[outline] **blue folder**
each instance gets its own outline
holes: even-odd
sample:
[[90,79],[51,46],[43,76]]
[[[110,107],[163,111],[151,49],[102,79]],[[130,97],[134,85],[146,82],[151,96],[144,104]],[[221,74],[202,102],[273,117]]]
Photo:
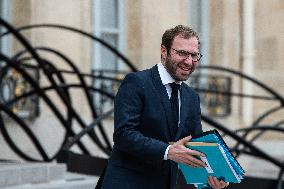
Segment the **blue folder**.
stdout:
[[188,148],[196,150],[202,152],[207,156],[201,159],[206,162],[208,166],[205,168],[197,168],[186,165],[180,163],[179,167],[184,176],[187,183],[190,184],[194,184],[198,188],[208,188],[207,182],[208,176],[211,175],[216,177],[226,182],[235,183],[240,183],[243,178],[245,172],[237,161],[231,153],[229,149],[226,144],[216,129],[211,131],[205,132],[200,135],[193,138],[187,145]]

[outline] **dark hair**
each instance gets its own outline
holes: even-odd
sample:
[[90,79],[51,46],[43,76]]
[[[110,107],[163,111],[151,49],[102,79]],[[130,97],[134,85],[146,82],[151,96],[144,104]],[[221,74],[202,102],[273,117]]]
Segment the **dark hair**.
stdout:
[[198,45],[200,45],[199,38],[197,32],[196,32],[191,28],[187,26],[179,25],[178,25],[173,28],[171,28],[165,31],[162,37],[162,41],[161,45],[165,46],[168,52],[171,48],[174,37],[179,36],[177,35],[182,35],[183,38],[188,39],[192,37],[196,37],[198,41]]

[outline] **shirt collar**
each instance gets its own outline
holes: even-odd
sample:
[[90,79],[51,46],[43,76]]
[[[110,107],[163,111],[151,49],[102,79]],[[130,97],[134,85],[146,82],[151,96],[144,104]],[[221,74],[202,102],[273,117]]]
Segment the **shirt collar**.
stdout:
[[175,82],[175,83],[180,84],[183,82],[179,81],[175,81],[172,77],[168,72],[164,66],[160,61],[157,65],[158,66],[158,70],[161,80],[163,84],[164,85]]

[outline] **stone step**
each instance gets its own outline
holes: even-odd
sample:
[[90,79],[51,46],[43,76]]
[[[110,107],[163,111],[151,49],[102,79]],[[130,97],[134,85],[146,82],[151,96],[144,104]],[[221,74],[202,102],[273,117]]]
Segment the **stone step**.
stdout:
[[45,183],[25,184],[16,186],[6,187],[0,188],[3,189],[94,189],[96,185],[98,178],[93,176],[81,175],[83,174],[66,173],[63,179],[50,181]]
[[50,163],[0,163],[0,188],[14,186],[27,184],[31,184],[44,183],[52,181],[61,180],[63,179],[66,172],[66,165],[64,164]]

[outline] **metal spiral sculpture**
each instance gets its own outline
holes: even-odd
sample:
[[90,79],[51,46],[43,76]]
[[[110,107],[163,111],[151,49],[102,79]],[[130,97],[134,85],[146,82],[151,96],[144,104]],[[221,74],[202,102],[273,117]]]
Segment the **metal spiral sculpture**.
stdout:
[[[98,94],[111,101],[114,100],[115,93],[87,84],[86,79],[115,82],[119,84],[122,79],[91,73],[82,73],[76,64],[65,54],[53,48],[41,46],[33,46],[21,33],[22,31],[40,28],[48,28],[71,32],[78,34],[100,44],[109,50],[122,60],[127,67],[129,71],[137,71],[137,68],[123,55],[113,47],[101,39],[81,30],[66,26],[51,24],[44,24],[32,25],[16,28],[12,26],[4,20],[0,18],[0,26],[5,28],[6,32],[0,34],[0,39],[8,35],[13,35],[18,42],[22,44],[25,49],[11,56],[0,53],[0,70],[0,86],[3,85],[9,90],[14,87],[8,83],[13,83],[13,78],[9,77],[9,73],[13,70],[21,76],[28,85],[25,91],[19,95],[10,97],[5,99],[5,95],[2,95],[2,102],[0,94],[0,127],[1,133],[11,150],[24,160],[31,161],[42,161],[49,162],[58,158],[59,154],[63,151],[70,151],[72,146],[77,145],[82,154],[92,157],[97,155],[90,152],[87,145],[82,142],[82,137],[88,136],[91,140],[106,156],[110,155],[112,148],[112,141],[108,138],[102,121],[108,118],[113,114],[113,109],[103,112],[99,112],[94,102],[93,94]],[[280,104],[276,107],[271,108],[265,111],[250,125],[243,129],[234,130],[218,122],[208,115],[202,113],[202,121],[217,129],[237,143],[230,149],[238,156],[244,154],[255,156],[273,164],[279,168],[278,184],[277,189],[282,188],[282,179],[284,172],[284,161],[277,159],[254,145],[253,142],[263,135],[264,132],[276,132],[284,134],[283,124],[284,120],[278,120],[270,125],[262,125],[263,121],[274,113],[282,109],[284,105],[284,98],[279,94],[268,86],[253,78],[231,69],[217,66],[199,66],[199,70],[196,75],[202,74],[202,70],[217,71],[238,77],[248,81],[267,92],[270,96],[250,95],[217,90],[210,90],[200,87],[194,89],[201,94],[207,94],[220,95],[228,97],[250,98],[264,100],[274,101]],[[20,117],[13,109],[13,105],[20,102],[25,99],[31,99],[37,102],[40,100],[44,101],[66,132],[58,150],[50,157],[39,139],[30,128],[26,120]],[[7,125],[4,120],[3,115],[14,121],[26,134],[40,155],[41,159],[31,156],[17,145],[7,130]],[[70,89],[77,88],[83,91],[90,110],[93,122],[87,123],[79,113],[71,97]],[[56,64],[50,60],[40,56],[39,52],[44,52],[52,54],[63,60],[63,61],[70,70],[58,69]],[[59,97],[65,108],[58,108],[53,100],[46,92],[54,91]],[[38,79],[43,76],[47,78],[50,85],[45,87],[39,86]],[[69,74],[77,77],[79,83],[69,83],[64,76]],[[74,127],[75,121],[81,128],[80,132],[75,132]],[[39,109],[34,106],[32,114],[39,115]],[[259,132],[254,137],[249,139],[247,135],[253,132]],[[32,75],[28,70],[35,70],[36,74]],[[36,63],[33,64],[29,63],[31,60]],[[0,90],[4,90],[2,86]]]

